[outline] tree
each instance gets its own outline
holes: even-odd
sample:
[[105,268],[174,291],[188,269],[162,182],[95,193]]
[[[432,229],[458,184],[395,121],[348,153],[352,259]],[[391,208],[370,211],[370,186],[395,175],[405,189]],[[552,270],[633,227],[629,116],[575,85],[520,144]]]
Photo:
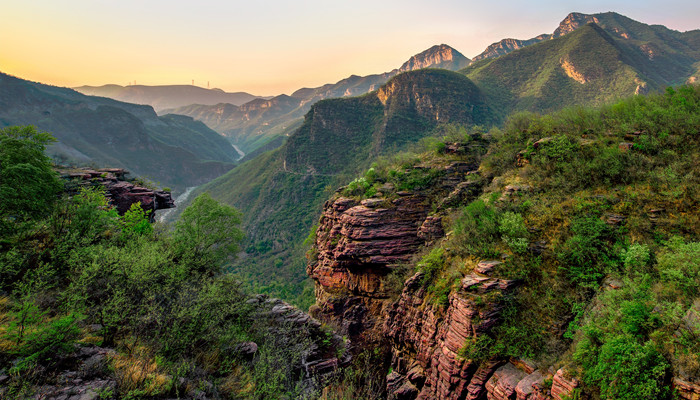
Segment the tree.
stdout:
[[44,154],[46,145],[56,141],[49,133],[37,131],[34,126],[12,126],[0,130],[0,221],[5,221],[7,217],[18,220],[34,219],[48,214],[63,186],[52,166],[51,159]]
[[173,237],[180,254],[193,256],[194,260],[219,263],[231,256],[235,256],[239,249],[239,244],[243,237],[243,233],[238,227],[241,221],[241,215],[236,209],[230,206],[221,204],[215,200],[207,193],[202,193],[193,202],[182,214],[181,218],[176,224]]

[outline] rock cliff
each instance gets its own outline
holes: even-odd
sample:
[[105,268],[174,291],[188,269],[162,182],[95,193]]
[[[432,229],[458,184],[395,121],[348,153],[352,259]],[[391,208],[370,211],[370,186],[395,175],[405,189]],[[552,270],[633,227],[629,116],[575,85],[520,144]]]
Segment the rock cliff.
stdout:
[[[487,179],[477,178],[476,165],[468,159],[439,165],[417,165],[414,169],[440,171],[439,177],[430,184],[410,191],[397,191],[391,183],[385,183],[375,197],[362,200],[338,195],[326,203],[316,234],[315,247],[306,271],[315,282],[317,303],[310,311],[315,317],[336,327],[349,338],[349,348],[352,353],[375,347],[382,348],[390,354],[391,373],[386,378],[388,399],[484,399],[559,400],[579,385],[576,380],[568,378],[565,371],[541,370],[523,360],[493,360],[481,362],[466,358],[462,350],[467,343],[475,343],[499,322],[502,297],[518,289],[520,282],[499,277],[496,271],[501,262],[496,260],[483,260],[461,278],[461,288],[449,294],[445,304],[440,304],[429,296],[425,272],[414,273],[397,289],[391,281],[402,265],[415,263],[417,254],[423,252],[427,245],[444,237],[442,219],[449,216],[451,207],[477,197]],[[464,144],[450,143],[444,150],[456,154],[464,150]]]
[[109,201],[117,210],[122,216],[135,203],[139,203],[144,210],[150,213],[151,220],[154,218],[156,210],[174,208],[175,204],[170,192],[152,189],[140,186],[134,182],[129,181],[124,178],[129,174],[126,170],[118,168],[109,168],[93,170],[92,169],[82,168],[83,169],[60,170],[62,178],[76,183],[78,187],[83,187],[101,185],[105,190],[105,194]]

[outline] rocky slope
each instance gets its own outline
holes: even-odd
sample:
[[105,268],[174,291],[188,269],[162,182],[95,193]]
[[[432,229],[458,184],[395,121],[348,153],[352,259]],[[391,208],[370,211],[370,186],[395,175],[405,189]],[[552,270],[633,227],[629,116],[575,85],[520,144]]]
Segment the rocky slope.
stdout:
[[544,34],[531,39],[523,40],[508,38],[492,44],[487,47],[483,52],[476,56],[471,60],[471,64],[484,59],[495,58],[509,53],[515,50],[546,40],[550,39],[552,35]]
[[[480,365],[464,358],[460,352],[465,343],[486,334],[499,321],[500,303],[496,299],[517,288],[518,281],[498,278],[492,271],[501,261],[483,261],[461,281],[461,289],[449,295],[446,306],[436,305],[429,300],[425,272],[419,272],[407,279],[397,300],[389,283],[391,272],[404,264],[410,264],[423,248],[444,236],[442,221],[452,206],[470,201],[480,194],[483,182],[475,178],[476,165],[462,160],[430,167],[440,171],[440,178],[421,190],[397,192],[389,182],[376,197],[360,201],[340,196],[326,203],[316,234],[315,252],[307,268],[308,275],[315,281],[317,303],[310,311],[318,318],[340,328],[342,333],[350,338],[350,350],[358,353],[364,349],[385,345],[388,338],[391,355],[391,372],[387,377],[387,390],[389,399],[516,399],[560,399],[578,385],[577,381],[566,376],[564,371],[540,371],[526,362],[516,360],[511,363],[495,361]],[[551,388],[544,385],[546,379],[552,380]]]

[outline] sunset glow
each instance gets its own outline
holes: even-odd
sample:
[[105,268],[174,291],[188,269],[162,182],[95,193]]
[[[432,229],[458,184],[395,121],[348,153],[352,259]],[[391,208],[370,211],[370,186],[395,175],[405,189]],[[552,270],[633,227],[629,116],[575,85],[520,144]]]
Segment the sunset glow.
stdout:
[[505,37],[526,38],[553,31],[560,20],[573,10],[588,13],[615,11],[646,23],[664,25],[680,31],[696,28],[700,15],[700,4],[692,1],[635,1],[507,2],[464,2],[449,0],[426,2],[413,0],[376,2],[367,0],[338,2],[317,0],[252,2],[211,0],[202,2],[73,0],[63,2],[29,0],[2,5],[4,20],[0,28],[0,70],[23,78],[61,86],[117,84],[191,84],[216,87],[229,91],[246,91],[260,95],[289,93],[301,87],[312,87],[339,80],[352,74],[364,75],[388,71],[398,67],[411,56],[435,44],[447,43],[471,59],[488,45]]

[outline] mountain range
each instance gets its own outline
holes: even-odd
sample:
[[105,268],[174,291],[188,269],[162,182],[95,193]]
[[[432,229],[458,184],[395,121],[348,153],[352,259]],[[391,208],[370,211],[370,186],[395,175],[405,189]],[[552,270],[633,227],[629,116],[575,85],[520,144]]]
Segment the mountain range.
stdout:
[[[287,136],[299,126],[301,117],[314,102],[326,98],[355,96],[375,90],[398,73],[423,68],[443,68],[464,73],[480,85],[493,99],[493,106],[504,116],[515,110],[547,111],[563,105],[585,103],[596,104],[624,95],[656,90],[670,84],[677,84],[698,78],[700,71],[698,47],[700,31],[678,32],[659,25],[647,25],[612,12],[588,15],[580,13],[570,13],[551,34],[543,34],[531,39],[504,39],[491,45],[471,60],[448,45],[434,46],[412,57],[399,68],[382,74],[363,76],[351,76],[336,83],[314,88],[300,89],[289,96],[283,95],[267,100],[257,99],[248,104],[237,106],[231,104],[203,105],[190,105],[166,111],[191,116],[224,135],[246,152],[251,152],[281,136]],[[597,25],[597,30],[566,41],[557,40],[588,24]],[[501,57],[536,44],[542,44],[536,51],[521,53],[505,58]],[[602,57],[601,64],[596,66],[591,60]],[[610,82],[602,82],[598,77],[608,77]],[[574,44],[575,40],[592,42]],[[572,96],[563,96],[571,91]]]
[[[243,104],[192,105],[170,111],[185,115],[159,115],[149,106],[140,106],[2,76],[2,110],[0,116],[3,125],[32,123],[55,134],[60,142],[50,150],[56,157],[130,168],[134,172],[178,188],[204,183],[228,170],[232,170],[199,189],[243,211],[245,229],[249,233],[246,256],[240,270],[260,289],[269,289],[289,298],[298,295],[303,278],[302,242],[330,189],[346,183],[380,157],[408,147],[423,137],[442,133],[446,124],[498,126],[512,113],[520,111],[545,112],[571,106],[603,104],[630,95],[662,90],[665,86],[695,81],[700,74],[700,30],[680,33],[661,26],[646,25],[615,13],[587,14],[570,13],[553,33],[526,40],[504,39],[471,60],[444,44],[418,54],[393,71],[375,75],[351,77],[316,88],[302,88],[289,95],[254,99]],[[228,141],[192,118],[198,119],[250,154],[234,169],[237,156]],[[458,71],[437,70],[424,67],[439,67]]]
[[399,73],[424,68],[441,68],[451,70],[457,70],[469,64],[469,59],[449,46],[442,44],[433,47],[412,57],[399,68],[385,73],[365,76],[352,75],[333,84],[328,84],[314,88],[302,88],[289,95],[280,95],[267,100],[257,99],[243,105],[221,104],[210,106],[196,104],[163,111],[170,113],[187,115],[203,122],[213,129],[225,136],[247,153],[272,141],[280,144],[279,140],[275,141],[280,135],[286,137],[299,127],[301,119],[314,103],[323,99],[358,96],[376,90],[391,78]]
[[[314,223],[323,203],[333,188],[345,184],[383,154],[389,154],[427,136],[441,134],[446,123],[488,126],[501,125],[511,113],[521,111],[541,112],[570,106],[595,105],[689,81],[698,74],[700,31],[680,33],[658,26],[650,26],[613,13],[591,15],[570,14],[551,37],[499,56],[485,57],[456,72],[423,69],[397,75],[382,86],[363,96],[328,99],[312,105],[303,122],[278,149],[258,156],[198,189],[242,210],[248,238],[247,257],[236,267],[254,287],[292,300],[300,294],[300,284],[304,278],[303,239]],[[201,114],[190,114],[207,122],[207,111],[200,107]],[[365,82],[369,77],[353,77],[352,82]],[[585,23],[592,18],[600,22]],[[263,112],[258,121],[265,121]]]
[[186,116],[176,115],[158,116],[152,107],[122,102],[102,97],[87,96],[70,89],[51,86],[24,80],[0,73],[0,127],[12,125],[34,125],[39,129],[52,133],[59,140],[47,150],[55,159],[64,164],[89,164],[127,168],[133,174],[148,178],[158,184],[178,190],[204,183],[220,175],[233,167],[239,155],[226,139],[200,122]]
[[174,108],[192,104],[214,105],[220,103],[227,103],[235,105],[240,105],[261,97],[244,92],[229,93],[219,89],[207,89],[192,85],[165,85],[159,86],[133,85],[123,86],[111,84],[100,86],[83,86],[72,88],[75,90],[86,95],[106,97],[125,102],[148,105],[152,106],[157,112],[170,108]]

